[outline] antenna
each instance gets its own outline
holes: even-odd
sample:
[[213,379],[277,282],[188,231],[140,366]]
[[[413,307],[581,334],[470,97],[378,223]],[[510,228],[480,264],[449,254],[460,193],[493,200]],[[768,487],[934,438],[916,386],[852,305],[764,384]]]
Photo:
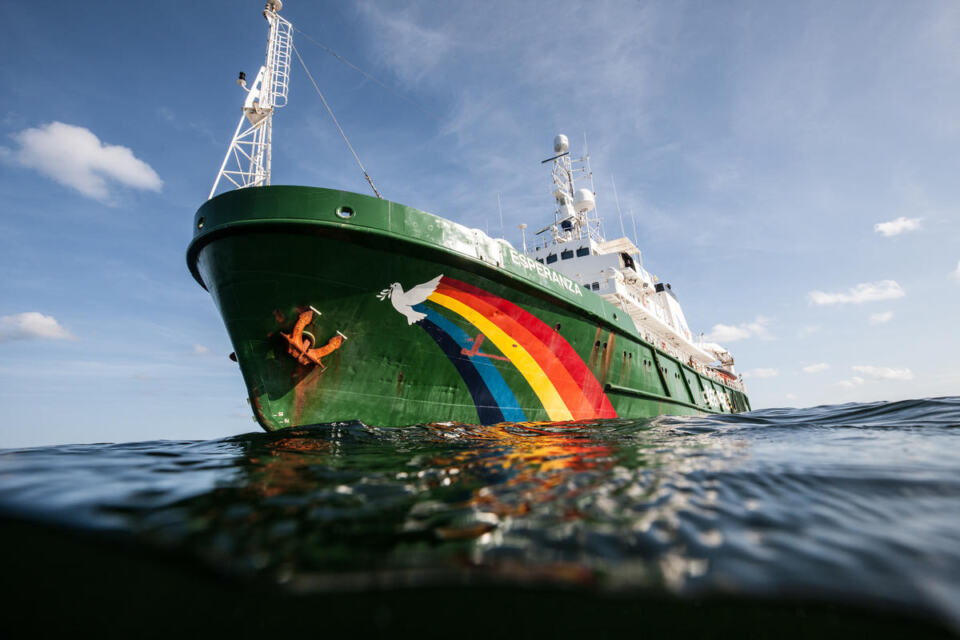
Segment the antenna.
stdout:
[[522,223],[517,226],[521,230],[522,240],[522,245],[524,254],[528,253],[527,252],[527,248],[525,240],[525,230],[528,224]]
[[497,196],[500,227],[501,233],[501,238],[505,239],[502,210],[501,197],[500,192],[498,192]]
[[[583,159],[585,170],[589,177],[590,181],[590,189],[596,197],[596,190],[592,168],[590,164],[590,157],[588,149],[587,136],[586,131],[583,132],[584,146],[584,155]],[[594,205],[594,214],[599,220],[599,209]],[[601,229],[602,227],[602,218],[601,220]]]
[[624,227],[623,216],[619,201],[618,195],[615,183],[613,176],[611,176],[611,180],[613,188],[615,199],[616,204],[618,212],[622,235],[626,237],[626,233]]
[[292,42],[292,24],[276,14],[283,8],[281,0],[269,0],[262,14],[269,24],[266,58],[251,86],[247,87],[245,72],[241,72],[237,81],[240,86],[247,91],[240,120],[208,198],[213,198],[222,177],[238,188],[270,185],[272,150],[272,117],[275,110],[286,105],[289,83]]

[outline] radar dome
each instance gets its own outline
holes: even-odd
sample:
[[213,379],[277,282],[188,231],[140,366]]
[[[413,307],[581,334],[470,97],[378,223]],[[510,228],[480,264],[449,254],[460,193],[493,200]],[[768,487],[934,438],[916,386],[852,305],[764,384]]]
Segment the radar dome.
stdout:
[[583,188],[577,190],[575,198],[575,204],[576,210],[580,213],[585,213],[595,208],[595,199],[594,195],[590,190]]
[[560,134],[555,137],[554,142],[554,151],[559,154],[567,152],[569,149],[569,142],[567,136]]

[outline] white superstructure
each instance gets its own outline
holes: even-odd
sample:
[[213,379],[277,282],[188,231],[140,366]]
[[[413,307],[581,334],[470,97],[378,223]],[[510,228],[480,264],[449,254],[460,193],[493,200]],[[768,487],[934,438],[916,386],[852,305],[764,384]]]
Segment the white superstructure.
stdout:
[[[670,284],[663,283],[643,267],[641,252],[628,237],[623,237],[608,241],[603,238],[601,222],[596,213],[596,203],[588,155],[575,159],[570,156],[568,138],[559,134],[554,141],[554,156],[543,162],[553,162],[553,195],[556,201],[555,222],[537,231],[533,246],[526,251],[527,255],[580,284],[629,314],[641,336],[656,347],[673,354],[702,373],[722,380],[725,384],[742,389],[742,383],[734,371],[734,360],[729,351],[717,344],[694,340],[679,302]],[[590,180],[591,189],[577,188],[577,178]]]

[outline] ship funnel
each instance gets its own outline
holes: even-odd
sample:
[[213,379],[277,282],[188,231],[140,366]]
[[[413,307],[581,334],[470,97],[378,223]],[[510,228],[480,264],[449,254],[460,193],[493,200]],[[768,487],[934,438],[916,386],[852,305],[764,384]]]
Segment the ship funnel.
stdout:
[[560,134],[555,137],[554,142],[554,152],[558,154],[567,152],[569,149],[569,142],[567,136]]

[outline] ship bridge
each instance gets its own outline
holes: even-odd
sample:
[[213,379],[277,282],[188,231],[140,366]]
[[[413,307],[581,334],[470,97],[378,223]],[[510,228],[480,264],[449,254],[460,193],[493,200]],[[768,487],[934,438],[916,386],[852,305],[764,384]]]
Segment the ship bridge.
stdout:
[[[641,336],[652,344],[705,372],[715,369],[727,376],[735,375],[733,358],[727,350],[719,345],[694,341],[678,298],[671,284],[662,282],[644,268],[641,250],[626,236],[608,240],[603,237],[601,221],[596,212],[596,201],[588,155],[571,160],[567,137],[560,135],[554,141],[555,156],[543,162],[553,162],[554,197],[556,201],[555,221],[536,232],[533,245],[526,253],[535,260],[566,276],[629,314]],[[577,188],[577,179],[590,181],[591,189]]]

